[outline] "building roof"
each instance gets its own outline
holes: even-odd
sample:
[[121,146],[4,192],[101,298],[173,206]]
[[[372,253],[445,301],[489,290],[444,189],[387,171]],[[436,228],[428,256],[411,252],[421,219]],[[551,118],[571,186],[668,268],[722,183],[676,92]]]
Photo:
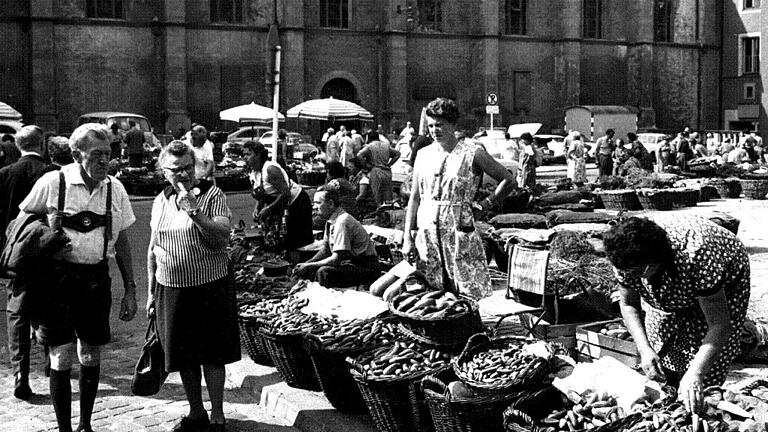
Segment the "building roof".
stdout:
[[584,109],[594,114],[637,114],[638,110],[634,107],[630,106],[616,105],[574,105],[566,108],[566,110],[575,109]]

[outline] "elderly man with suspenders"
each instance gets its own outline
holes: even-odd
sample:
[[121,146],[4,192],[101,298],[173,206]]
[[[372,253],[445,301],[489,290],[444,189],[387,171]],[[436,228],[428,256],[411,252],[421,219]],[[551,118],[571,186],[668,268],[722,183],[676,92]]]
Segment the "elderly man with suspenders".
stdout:
[[120,309],[120,319],[126,321],[133,319],[137,309],[130,247],[125,230],[136,221],[125,188],[116,178],[106,175],[111,150],[106,125],[90,123],[79,126],[72,134],[69,142],[76,162],[62,167],[60,171],[47,173],[39,180],[19,207],[25,213],[47,214],[52,230],[62,230],[70,240],[70,247],[54,256],[52,273],[56,279],[56,284],[48,284],[41,297],[37,327],[37,338],[50,349],[50,393],[60,431],[71,432],[71,398],[70,371],[76,350],[80,366],[79,386],[80,394],[80,421],[77,432],[91,432],[90,422],[99,381],[100,369],[100,347],[111,340],[109,319],[112,297],[108,263],[108,257],[115,257],[123,279],[124,293]]

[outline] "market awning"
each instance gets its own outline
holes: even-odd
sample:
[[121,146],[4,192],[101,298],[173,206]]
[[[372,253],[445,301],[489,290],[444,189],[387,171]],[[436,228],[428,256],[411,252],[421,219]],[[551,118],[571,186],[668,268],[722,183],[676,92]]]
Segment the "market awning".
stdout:
[[362,107],[352,102],[332,98],[309,100],[295,106],[287,111],[288,118],[299,118],[317,120],[337,121],[346,120],[373,120],[373,115],[368,111]]
[[[273,109],[256,104],[252,101],[250,104],[238,106],[224,110],[220,112],[220,119],[241,123],[252,122],[265,123],[273,121]],[[285,121],[285,116],[278,112],[278,121]]]
[[0,102],[0,119],[4,119],[21,120],[23,115],[6,103]]

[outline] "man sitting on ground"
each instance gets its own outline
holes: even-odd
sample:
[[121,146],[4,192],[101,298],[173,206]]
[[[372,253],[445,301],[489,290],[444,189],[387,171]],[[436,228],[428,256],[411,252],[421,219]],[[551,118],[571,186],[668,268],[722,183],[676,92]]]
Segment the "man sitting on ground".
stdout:
[[323,246],[309,261],[297,265],[294,272],[298,277],[310,278],[314,277],[321,286],[337,288],[349,287],[372,282],[380,275],[378,260],[373,241],[360,223],[340,207],[340,199],[338,193],[332,190],[315,192],[313,207],[318,216],[328,220],[324,230]]

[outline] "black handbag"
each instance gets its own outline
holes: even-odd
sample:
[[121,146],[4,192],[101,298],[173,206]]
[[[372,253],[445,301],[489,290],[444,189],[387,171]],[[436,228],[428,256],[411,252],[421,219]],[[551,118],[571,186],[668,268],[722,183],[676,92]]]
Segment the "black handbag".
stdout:
[[165,370],[164,361],[164,352],[157,334],[156,327],[156,320],[153,315],[149,321],[145,339],[146,341],[136,365],[131,385],[132,394],[139,396],[150,396],[158,393],[168,374]]

